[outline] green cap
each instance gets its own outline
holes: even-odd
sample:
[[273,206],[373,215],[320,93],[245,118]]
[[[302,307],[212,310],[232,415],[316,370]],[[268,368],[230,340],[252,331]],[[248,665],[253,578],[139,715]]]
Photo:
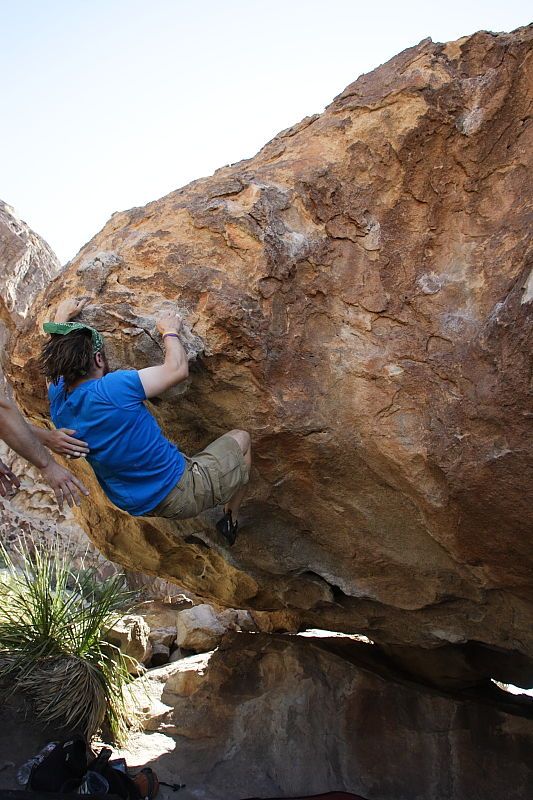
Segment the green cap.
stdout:
[[91,333],[93,348],[93,354],[95,354],[103,349],[104,345],[104,340],[102,334],[94,328],[88,325],[77,322],[55,323],[57,322],[47,322],[43,324],[44,333],[66,335],[76,330],[86,330]]

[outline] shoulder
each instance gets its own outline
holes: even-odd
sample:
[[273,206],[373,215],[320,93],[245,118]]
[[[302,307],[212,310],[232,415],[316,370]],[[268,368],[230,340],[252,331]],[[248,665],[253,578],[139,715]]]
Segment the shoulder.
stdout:
[[142,385],[140,380],[138,371],[133,369],[124,369],[106,373],[98,382],[99,385],[107,387],[124,386],[135,388],[140,386],[142,390]]
[[120,406],[143,402],[147,398],[137,370],[118,370],[109,373],[97,381],[97,389],[109,399],[113,403]]

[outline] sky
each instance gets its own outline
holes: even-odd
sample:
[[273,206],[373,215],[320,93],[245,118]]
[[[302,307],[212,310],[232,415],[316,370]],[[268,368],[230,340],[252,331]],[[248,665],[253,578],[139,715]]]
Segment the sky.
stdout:
[[18,215],[47,240],[64,264],[118,211],[142,205],[232,162],[253,156],[272,136],[308,115],[319,112],[350,83],[404,49],[429,36],[435,41],[449,41],[479,30],[510,31],[531,21],[530,4],[522,0],[452,0],[441,3],[413,0],[268,0],[0,0],[0,69],[2,75],[0,141],[0,198],[14,207]]

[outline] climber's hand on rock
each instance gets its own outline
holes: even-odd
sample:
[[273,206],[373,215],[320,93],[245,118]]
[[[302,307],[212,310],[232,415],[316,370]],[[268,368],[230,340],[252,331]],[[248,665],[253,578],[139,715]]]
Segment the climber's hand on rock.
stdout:
[[74,437],[76,431],[73,429],[60,428],[49,432],[46,443],[49,448],[55,453],[66,456],[70,458],[78,458],[82,456],[86,456],[89,452],[89,448],[87,443]]
[[161,311],[156,318],[156,324],[158,331],[162,334],[169,332],[177,333],[181,330],[182,324],[182,319],[180,315],[175,312],[169,311]]
[[4,497],[13,495],[20,486],[20,482],[16,475],[0,460],[0,495]]
[[87,497],[89,493],[84,484],[69,471],[57,463],[54,459],[50,457],[50,461],[41,471],[44,478],[54,491],[60,511],[62,511],[65,499],[69,506],[80,505],[81,499],[80,492]]
[[173,335],[164,338],[164,352],[165,356],[164,363],[139,370],[139,376],[147,399],[158,396],[165,391],[179,384],[188,377],[188,359],[187,354],[179,337],[177,336],[182,326],[182,317],[174,311],[162,310],[156,318],[157,329],[163,335],[168,333]]
[[69,321],[78,315],[89,301],[89,297],[85,297],[81,298],[68,298],[62,301],[59,305],[56,312],[54,321],[58,323],[64,323]]

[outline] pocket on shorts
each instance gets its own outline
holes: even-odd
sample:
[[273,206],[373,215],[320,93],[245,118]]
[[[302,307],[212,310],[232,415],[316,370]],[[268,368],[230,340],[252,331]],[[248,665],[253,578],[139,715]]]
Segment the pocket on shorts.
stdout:
[[175,518],[180,518],[181,513],[186,500],[186,495],[187,477],[185,472],[180,481],[170,492],[159,505],[146,516],[157,516],[170,519]]
[[195,517],[203,511],[216,505],[214,498],[213,487],[209,476],[203,466],[192,459],[189,470],[189,480],[184,504],[182,514],[184,518]]
[[238,488],[247,482],[247,472],[242,454],[238,442],[226,434],[210,444],[202,451],[194,456],[192,461],[204,476],[205,484],[205,496],[202,503],[203,509],[210,508],[228,501]]
[[237,464],[225,472],[217,474],[213,481],[215,489],[216,503],[226,503],[243,484],[243,478],[241,466]]

